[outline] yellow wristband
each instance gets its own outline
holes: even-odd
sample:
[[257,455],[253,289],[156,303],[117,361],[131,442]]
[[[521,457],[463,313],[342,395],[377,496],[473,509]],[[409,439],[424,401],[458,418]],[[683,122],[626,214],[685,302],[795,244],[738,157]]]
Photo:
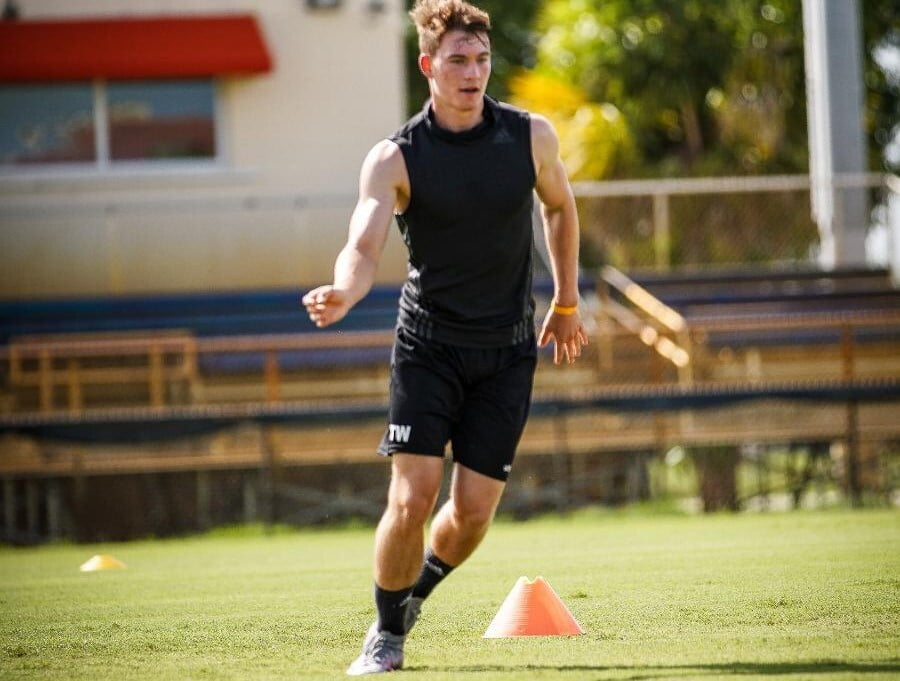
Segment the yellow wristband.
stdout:
[[552,306],[553,311],[557,314],[567,316],[575,314],[578,310],[578,306],[561,306],[554,302]]

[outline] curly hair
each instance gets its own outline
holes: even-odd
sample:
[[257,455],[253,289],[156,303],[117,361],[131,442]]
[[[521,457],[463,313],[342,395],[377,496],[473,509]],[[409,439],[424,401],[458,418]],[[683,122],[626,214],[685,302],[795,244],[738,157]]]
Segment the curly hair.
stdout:
[[442,38],[449,31],[460,30],[473,34],[483,33],[489,36],[491,29],[490,18],[487,13],[463,0],[418,0],[409,14],[418,31],[420,52],[432,55],[436,53]]

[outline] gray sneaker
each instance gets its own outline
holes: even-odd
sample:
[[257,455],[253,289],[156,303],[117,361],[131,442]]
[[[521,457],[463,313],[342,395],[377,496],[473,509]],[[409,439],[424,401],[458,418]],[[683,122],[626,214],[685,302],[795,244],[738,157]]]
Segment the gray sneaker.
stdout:
[[425,599],[416,597],[411,597],[408,602],[404,620],[404,627],[407,635],[419,619],[422,605]]
[[346,673],[350,676],[356,676],[388,672],[403,668],[403,648],[405,640],[405,635],[396,635],[386,631],[377,631],[377,623],[373,623],[367,633],[360,656],[349,666]]

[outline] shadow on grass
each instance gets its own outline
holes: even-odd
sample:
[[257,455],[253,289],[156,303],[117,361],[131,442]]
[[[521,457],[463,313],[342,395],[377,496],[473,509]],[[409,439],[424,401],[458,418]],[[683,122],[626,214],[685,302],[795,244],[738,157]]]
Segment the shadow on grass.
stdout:
[[407,671],[453,672],[459,673],[545,671],[572,672],[632,672],[628,675],[616,677],[630,681],[642,681],[679,672],[707,675],[751,675],[758,676],[775,675],[841,673],[900,673],[900,660],[888,660],[870,663],[860,663],[823,660],[804,662],[739,663],[664,665],[651,666],[591,665],[493,665],[430,666],[406,667]]

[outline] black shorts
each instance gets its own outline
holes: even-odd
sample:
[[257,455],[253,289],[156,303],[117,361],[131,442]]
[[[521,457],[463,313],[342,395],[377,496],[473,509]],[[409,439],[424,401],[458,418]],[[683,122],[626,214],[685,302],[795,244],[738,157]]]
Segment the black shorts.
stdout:
[[507,479],[529,411],[537,355],[534,335],[518,345],[489,349],[463,347],[425,340],[400,327],[397,331],[391,362],[389,423],[378,450],[380,454],[406,453],[443,457],[446,445],[450,441],[454,461],[472,470],[501,481]]

